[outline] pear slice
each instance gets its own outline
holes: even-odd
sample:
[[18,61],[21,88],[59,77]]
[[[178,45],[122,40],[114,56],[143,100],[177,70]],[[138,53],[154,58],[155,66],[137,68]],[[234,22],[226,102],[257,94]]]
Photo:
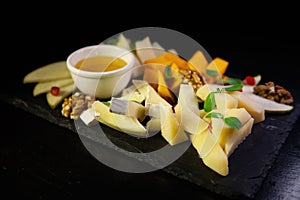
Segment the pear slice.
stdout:
[[291,105],[282,104],[268,99],[262,97],[252,93],[245,93],[244,95],[248,97],[250,99],[261,105],[265,111],[265,112],[270,113],[287,113],[293,110],[294,107]]
[[137,118],[130,116],[119,114],[114,113],[110,112],[110,108],[98,100],[96,100],[92,105],[92,110],[97,114],[95,118],[100,122],[114,129],[128,134],[133,135],[140,137],[146,137],[148,136],[146,128],[139,122]]
[[46,98],[49,105],[52,109],[55,109],[58,105],[60,103],[65,99],[63,98],[69,97],[67,96],[71,95],[75,88],[74,84],[71,84],[60,88],[60,91],[58,95],[56,96],[52,95],[51,92],[49,92],[46,94]]
[[73,84],[73,79],[71,78],[67,78],[65,79],[57,80],[45,82],[41,82],[37,83],[33,90],[33,96],[36,96],[40,94],[49,92],[53,86],[59,87],[63,87],[64,86]]
[[254,119],[254,123],[258,123],[264,121],[265,119],[265,110],[263,106],[258,102],[250,98],[249,97],[248,93],[238,92],[234,91],[236,92],[231,92],[231,95],[237,99],[238,101],[238,108],[245,108],[248,112]]
[[71,75],[68,69],[65,61],[59,61],[57,62],[51,63],[36,69],[25,76],[23,80],[23,84],[24,83],[43,82],[57,80],[62,79],[71,78]]

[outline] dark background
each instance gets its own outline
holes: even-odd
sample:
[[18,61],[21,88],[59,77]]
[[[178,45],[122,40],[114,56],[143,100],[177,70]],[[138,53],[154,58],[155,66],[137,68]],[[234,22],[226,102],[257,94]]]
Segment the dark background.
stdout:
[[[26,74],[32,70],[49,63],[66,59],[71,52],[81,47],[98,43],[115,34],[134,28],[150,26],[169,28],[183,33],[191,37],[200,43],[212,57],[220,56],[229,62],[228,73],[233,73],[241,76],[262,74],[263,82],[271,80],[285,87],[298,91],[299,49],[300,40],[293,26],[286,25],[282,27],[275,23],[271,30],[264,30],[256,26],[254,21],[245,29],[238,28],[239,23],[232,27],[220,19],[219,23],[213,20],[209,23],[200,15],[189,19],[195,21],[194,25],[189,25],[184,22],[178,22],[169,15],[168,21],[154,20],[144,24],[134,23],[134,19],[142,14],[137,15],[130,19],[124,18],[108,21],[109,16],[101,14],[101,8],[90,16],[77,9],[75,13],[67,13],[63,15],[64,9],[58,11],[52,7],[49,11],[41,10],[22,12],[16,20],[5,21],[2,25],[3,43],[2,59],[3,63],[1,76],[2,93],[22,93],[19,86]],[[3,117],[0,144],[0,169],[1,193],[14,197],[38,199],[44,199],[84,197],[92,197],[96,194],[99,199],[107,195],[111,198],[121,195],[125,198],[141,198],[145,197],[157,198],[161,195],[172,197],[185,196],[194,196],[201,199],[219,199],[220,197],[197,186],[159,171],[143,174],[129,174],[116,171],[100,163],[88,153],[77,136],[67,130],[52,124],[33,115],[6,104],[1,104],[1,112]],[[279,168],[290,170],[289,152],[299,152],[299,128],[295,128],[280,154],[258,197],[264,199],[275,199],[281,197],[299,197],[299,186],[289,189],[278,182],[295,183],[299,176],[285,178]],[[299,170],[299,156],[292,155],[293,167]]]

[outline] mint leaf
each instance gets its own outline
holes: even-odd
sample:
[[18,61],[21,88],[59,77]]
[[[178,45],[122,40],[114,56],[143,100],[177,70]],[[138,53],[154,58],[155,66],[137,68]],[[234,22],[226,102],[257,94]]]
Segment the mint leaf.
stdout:
[[208,114],[207,113],[206,118],[218,118],[223,119],[223,115],[220,113],[214,112],[212,112]]
[[108,101],[104,102],[101,102],[107,106],[110,106],[110,102]]
[[225,119],[224,117],[224,122],[229,126],[234,129],[238,130],[242,127],[242,123],[240,121],[237,117],[226,117]]
[[118,41],[118,39],[114,38],[109,38],[106,42],[106,44],[113,45],[117,45]]
[[235,84],[235,85],[228,87],[224,88],[225,91],[229,91],[229,92],[233,91],[237,91],[242,89],[243,87],[243,85],[241,84]]
[[242,84],[242,80],[235,78],[229,78],[222,81],[224,82],[224,83],[232,85]]
[[219,72],[215,70],[212,70],[206,69],[206,74],[212,76],[218,76],[219,74]]
[[166,79],[168,80],[173,78],[172,75],[172,70],[170,66],[166,66],[164,72]]
[[204,103],[204,108],[205,112],[209,112],[215,108],[216,106],[214,94],[214,92],[211,92],[207,97]]

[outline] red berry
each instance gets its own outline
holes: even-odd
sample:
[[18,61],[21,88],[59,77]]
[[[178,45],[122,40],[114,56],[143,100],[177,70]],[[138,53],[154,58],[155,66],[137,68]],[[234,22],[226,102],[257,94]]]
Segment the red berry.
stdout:
[[59,94],[60,88],[55,86],[53,86],[50,91],[52,95],[57,96]]
[[251,86],[255,85],[255,80],[253,76],[246,76],[245,80],[247,84]]

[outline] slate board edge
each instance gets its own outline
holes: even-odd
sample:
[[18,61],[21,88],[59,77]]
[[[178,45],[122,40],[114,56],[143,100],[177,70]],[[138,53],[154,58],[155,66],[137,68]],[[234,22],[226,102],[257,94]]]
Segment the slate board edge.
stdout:
[[[30,108],[24,99],[18,97],[8,96],[1,96],[1,100],[7,103],[25,111],[35,115],[52,123],[68,129],[74,132],[76,132],[75,128],[72,122],[70,125],[68,118],[64,122],[59,124],[55,117],[52,114],[52,110],[42,109],[41,113],[41,106],[32,104]],[[252,194],[244,194],[236,192],[230,190],[226,190],[228,187],[221,186],[226,192],[220,192],[213,189],[213,187],[206,186],[200,181],[194,178],[189,172],[186,172],[182,169],[171,165],[162,169],[162,170],[179,178],[187,181],[209,190],[217,194],[226,196],[227,197],[235,199],[239,199],[244,198],[249,199],[253,199],[259,190],[259,186],[256,192]],[[278,155],[274,156],[271,162],[272,164],[264,170],[269,171],[272,167],[272,165],[275,161]],[[288,137],[285,137],[285,141],[281,145],[279,149],[280,150]],[[294,109],[299,109],[300,105],[296,105]],[[264,178],[268,175],[266,173],[261,182],[262,183]],[[220,185],[218,186],[220,189]],[[90,139],[92,138],[87,138]],[[104,145],[106,144],[101,144]],[[137,159],[139,158],[134,158]]]

